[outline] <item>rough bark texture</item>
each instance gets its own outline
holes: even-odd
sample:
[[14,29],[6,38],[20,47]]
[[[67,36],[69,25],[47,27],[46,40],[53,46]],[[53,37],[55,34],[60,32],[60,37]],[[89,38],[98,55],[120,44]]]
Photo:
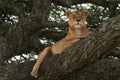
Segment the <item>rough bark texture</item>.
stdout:
[[[120,22],[119,20],[120,16],[117,16],[117,17],[104,22],[105,23],[103,23],[92,33],[91,34],[91,35],[86,38],[82,40],[81,40],[73,45],[72,46],[72,47],[65,51],[62,55],[58,55],[45,61],[41,67],[41,70],[44,70],[45,68],[45,73],[47,69],[47,73],[44,74],[44,78],[50,79],[46,76],[46,74],[51,76],[53,77],[50,77],[51,80],[54,79],[58,78],[60,73],[63,74],[61,73],[67,74],[65,73],[71,72],[79,68],[80,69],[84,66],[90,63],[91,62],[97,61],[96,60],[101,58],[101,56],[102,56],[120,43]],[[40,72],[41,76],[43,73],[44,72],[40,71],[41,73]],[[47,67],[44,67],[45,66]]]
[[[108,80],[113,79],[111,80],[116,80],[120,79],[119,69],[120,67],[120,60],[109,59],[107,60],[105,59],[101,60],[100,61],[101,57],[114,48],[120,43],[120,16],[116,16],[118,17],[115,17],[103,22],[99,27],[86,38],[84,39],[82,39],[74,44],[69,48],[64,51],[63,54],[54,56],[48,57],[44,60],[40,68],[39,73],[39,77],[37,80],[77,80],[77,79],[86,80]],[[30,76],[30,73],[32,69],[34,62],[26,62],[24,63],[12,66],[1,66],[0,69],[0,79],[3,80],[34,80],[34,78]],[[71,76],[73,77],[70,77]]]
[[[81,69],[77,69],[71,72],[62,73],[56,74],[52,74],[55,75],[60,75],[56,78],[52,79],[48,79],[49,80],[119,80],[120,78],[120,60],[110,59],[102,59],[104,60],[99,60],[94,63],[86,65],[85,67]],[[18,65],[10,66],[3,66],[1,67],[0,65],[0,80],[48,80],[46,79],[45,78],[49,75],[49,74],[43,79],[36,79],[30,76],[30,71],[31,73],[32,66],[34,62],[32,61],[30,62],[26,62]]]

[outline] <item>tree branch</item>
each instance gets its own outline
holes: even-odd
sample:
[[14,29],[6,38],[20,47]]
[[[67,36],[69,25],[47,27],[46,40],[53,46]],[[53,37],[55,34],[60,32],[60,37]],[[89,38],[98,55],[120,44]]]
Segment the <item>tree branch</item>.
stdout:
[[[65,51],[64,51],[62,55],[57,55],[51,58],[47,58],[43,63],[40,68],[40,76],[41,78],[44,74],[44,78],[48,79],[52,80],[60,76],[61,74],[59,73],[66,74],[73,71],[77,69],[81,69],[84,66],[101,58],[101,56],[106,55],[104,54],[116,47],[120,42],[120,21],[119,23],[120,16],[118,16],[103,22],[92,34],[91,32],[91,35],[84,39],[79,41],[76,43],[72,45],[73,46],[69,48]],[[47,72],[43,74],[43,71]],[[48,78],[45,77],[47,76],[50,75]]]
[[[112,59],[103,59],[99,61],[94,62],[96,63],[86,65],[84,68],[75,70],[71,72],[60,74],[62,75],[57,78],[60,78],[56,80],[72,80],[83,79],[84,77],[84,80],[97,80],[101,79],[105,80],[109,80],[113,79],[112,80],[116,79],[116,80],[120,78],[120,60]],[[0,66],[0,79],[3,80],[44,80],[43,78],[39,79],[36,79],[31,76],[30,73],[32,69],[32,65],[33,66],[35,61],[29,61],[31,62],[27,62],[12,66],[13,65],[9,66]],[[46,80],[50,80],[52,79],[48,79]],[[47,76],[48,75],[44,76],[47,77]],[[55,80],[54,78],[53,80]]]
[[[39,27],[37,26],[36,28],[36,24],[38,24],[46,22],[46,21],[48,18],[50,9],[51,1],[49,0],[38,0],[40,2],[38,3],[37,4],[37,8],[38,6],[37,11],[38,9],[39,13],[35,13],[30,15],[30,16],[27,17],[29,18],[24,18],[24,20],[20,22],[19,23],[17,27],[16,26],[16,25],[11,27],[6,33],[4,31],[5,34],[4,39],[1,40],[0,51],[1,51],[0,53],[2,56],[0,60],[3,60],[1,61],[2,63],[6,60],[7,60],[13,56],[21,54],[26,52],[29,46],[29,40],[35,30],[40,31],[38,30],[43,29],[40,27],[44,24],[39,25]],[[33,7],[33,11],[34,13],[34,9]],[[3,32],[1,33],[0,34],[3,34]],[[38,4],[41,3],[41,5]],[[4,44],[4,45],[1,44],[5,43]],[[43,10],[46,9],[48,10]],[[38,1],[36,0],[34,0],[36,1]],[[2,30],[1,28],[0,30]],[[0,37],[1,39],[1,35]],[[4,50],[3,48],[4,46]],[[33,16],[34,15],[36,16]],[[34,17],[31,17],[32,16]]]
[[65,7],[69,7],[76,4],[88,3],[95,4],[99,6],[108,7],[109,5],[109,1],[115,3],[120,3],[120,1],[116,0],[108,0],[110,1],[104,0],[52,0],[52,2]]
[[94,4],[99,6],[106,7],[104,8],[108,7],[110,12],[110,17],[112,17],[116,16],[116,9],[118,5],[120,2],[119,0],[107,0],[109,1],[105,0],[52,0],[53,2],[54,3],[55,3],[61,6],[67,7],[71,7],[73,5],[85,3],[89,3]]
[[[19,9],[13,4],[10,4],[2,2],[0,4],[1,5],[0,8],[1,10],[5,11],[5,10],[8,11],[8,12],[9,13],[4,12],[4,13],[9,14],[8,13],[10,14],[14,15],[12,14],[19,16],[19,19],[22,20],[23,20],[23,15]],[[8,10],[12,10],[12,12],[10,12]],[[2,9],[6,9],[4,10]]]
[[[114,63],[113,60],[109,62],[109,59],[107,62],[106,60],[104,65],[102,65],[100,64],[104,64],[100,62],[95,62],[99,59],[109,51],[117,46],[120,42],[120,20],[120,16],[116,16],[118,17],[115,17],[103,22],[98,28],[87,37],[86,38],[79,41],[74,44],[63,52],[63,54],[54,56],[48,57],[44,60],[40,67],[39,74],[39,79],[37,80],[45,80],[43,79],[49,80],[53,80],[57,79],[61,80],[65,77],[66,78],[68,77],[65,75],[69,75],[69,73],[78,73],[75,71],[79,70],[80,71],[80,75],[79,77],[86,75],[84,74],[81,75],[81,72],[86,72],[86,74],[89,73],[90,69],[92,69],[96,68],[96,65],[90,65],[91,61],[92,62],[98,65],[101,65],[100,68],[101,66],[103,70],[96,69],[96,72],[99,73],[100,71],[101,75],[105,75],[109,76],[107,77],[108,79],[110,75],[104,74],[104,69],[109,71],[109,72],[114,68],[116,68],[117,69],[113,71],[116,72],[116,70],[119,70],[120,66],[120,65],[117,65],[117,66],[113,64],[106,64],[109,63]],[[0,78],[3,80],[7,79],[10,80],[24,80],[29,80],[33,77],[30,77],[30,73],[32,69],[33,64],[34,66],[33,62],[27,62],[25,63],[13,66],[6,66],[0,67]],[[119,64],[120,61],[115,59],[116,63],[117,64]],[[93,74],[96,73],[93,71],[94,73],[90,75],[94,75],[97,79],[97,75]],[[90,80],[99,80],[94,78]],[[109,70],[108,66],[111,66]],[[90,78],[90,76],[86,76],[89,78]],[[116,76],[118,75],[120,74],[116,74]],[[115,74],[111,74],[113,75]],[[106,78],[105,80],[107,80]],[[87,70],[89,71],[86,71]],[[100,76],[99,77],[100,79]],[[118,63],[117,62],[118,61]]]

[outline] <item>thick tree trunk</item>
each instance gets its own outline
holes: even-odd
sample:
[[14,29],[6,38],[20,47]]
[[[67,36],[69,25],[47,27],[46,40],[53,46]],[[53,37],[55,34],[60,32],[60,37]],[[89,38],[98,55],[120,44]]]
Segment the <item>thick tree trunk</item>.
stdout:
[[[80,69],[79,68],[73,71],[67,71],[67,69],[65,73],[53,74],[53,75],[57,75],[57,77],[51,79],[52,76],[51,76],[48,74],[45,75],[38,79],[33,78],[30,74],[30,73],[32,69],[32,65],[33,67],[34,63],[33,61],[29,62],[27,62],[17,65],[11,66],[13,65],[9,66],[0,66],[0,80],[116,80],[120,79],[120,60],[110,59],[101,59],[103,60],[99,60],[94,63],[89,64],[85,66]],[[53,64],[51,66],[55,64],[53,62]],[[75,65],[78,66],[80,65]],[[51,71],[50,73],[52,73]]]
[[[86,80],[97,80],[101,79],[106,80],[110,80],[110,79],[114,80],[114,78],[119,79],[120,79],[119,69],[120,67],[120,60],[109,59],[107,60],[104,59],[99,61],[102,57],[103,56],[112,49],[116,47],[120,42],[120,16],[116,16],[118,17],[115,17],[103,22],[98,28],[87,37],[84,39],[82,39],[74,44],[69,48],[64,51],[63,54],[59,55],[52,56],[45,59],[40,67],[38,80],[64,80],[62,79],[71,80],[77,79]],[[0,79],[3,80],[31,80],[34,78],[30,77],[30,75],[31,69],[32,71],[33,62],[26,62],[21,64],[13,66],[4,66],[0,67]],[[71,76],[73,77],[70,77]]]

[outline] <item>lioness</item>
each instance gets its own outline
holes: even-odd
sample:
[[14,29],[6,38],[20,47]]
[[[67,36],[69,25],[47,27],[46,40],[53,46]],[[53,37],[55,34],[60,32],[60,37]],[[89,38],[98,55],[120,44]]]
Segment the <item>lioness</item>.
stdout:
[[46,56],[47,54],[52,53],[53,55],[57,54],[61,54],[64,50],[72,44],[77,41],[81,38],[85,37],[89,34],[89,30],[87,29],[86,22],[86,17],[88,16],[88,12],[87,10],[83,10],[81,11],[66,11],[66,15],[69,20],[68,22],[69,24],[69,29],[67,34],[66,37],[65,37],[53,45],[44,49],[38,56],[38,58],[35,64],[31,73],[31,75],[35,77],[36,79],[38,76],[38,70],[40,65]]

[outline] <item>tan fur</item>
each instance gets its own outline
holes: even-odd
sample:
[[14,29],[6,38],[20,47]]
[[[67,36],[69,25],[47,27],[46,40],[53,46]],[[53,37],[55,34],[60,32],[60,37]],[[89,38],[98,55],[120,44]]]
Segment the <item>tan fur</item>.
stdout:
[[[44,49],[38,56],[38,58],[35,64],[31,73],[31,75],[37,78],[38,76],[38,70],[40,65],[46,56],[47,55],[50,53],[54,54],[53,55],[62,53],[64,50],[75,42],[77,41],[82,37],[86,37],[89,33],[89,32],[86,26],[85,21],[86,23],[86,18],[88,15],[88,11],[84,10],[80,11],[67,11],[66,14],[67,18],[68,16],[69,22],[68,20],[69,25],[69,29],[67,34],[66,37],[65,37],[53,45]],[[76,21],[77,20],[79,21]]]

